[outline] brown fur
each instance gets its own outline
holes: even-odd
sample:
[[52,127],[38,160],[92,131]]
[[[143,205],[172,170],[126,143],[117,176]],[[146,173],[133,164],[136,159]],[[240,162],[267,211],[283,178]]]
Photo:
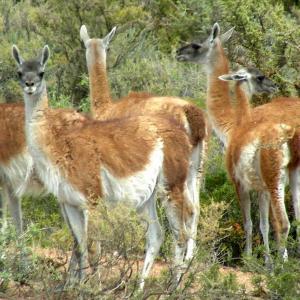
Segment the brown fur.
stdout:
[[120,101],[113,102],[110,96],[110,94],[106,70],[106,63],[101,56],[97,47],[97,40],[93,39],[92,38],[90,47],[92,52],[88,66],[89,72],[92,109],[93,116],[98,120],[107,120],[116,118],[120,118],[132,116],[151,115],[160,115],[169,118],[171,117],[176,119],[180,124],[185,125],[188,121],[191,132],[191,140],[193,145],[196,145],[206,137],[207,133],[207,121],[203,112],[196,106],[182,99],[174,97],[156,97],[146,93],[140,93],[132,92],[126,97],[121,98]]
[[255,122],[261,122],[267,120],[277,121],[288,124],[292,126],[300,127],[300,98],[290,97],[292,98],[284,97],[279,97],[274,99],[269,103],[256,107],[252,109],[252,117]]
[[[259,144],[256,149],[256,156],[258,163],[259,169],[256,174],[254,170],[252,184],[254,189],[269,191],[271,198],[271,220],[275,231],[275,235],[278,245],[285,248],[285,241],[289,228],[289,223],[284,205],[282,203],[282,195],[280,195],[279,184],[282,180],[281,178],[283,170],[284,155],[282,151],[282,147],[284,143],[288,143],[291,151],[293,145],[295,150],[295,127],[279,123],[278,119],[265,120],[258,122],[252,122],[252,113],[249,102],[241,87],[240,81],[235,85],[237,107],[236,108],[236,125],[231,131],[230,139],[226,154],[226,162],[228,171],[231,178],[236,187],[238,196],[240,197],[238,186],[241,179],[235,175],[239,160],[242,159],[242,152],[245,146],[251,144],[254,140],[258,140]],[[289,163],[289,166],[296,163],[294,161],[296,156],[294,152]],[[262,181],[261,185],[255,180]],[[243,216],[244,220],[245,223],[245,216]]]
[[[211,60],[215,62],[215,69],[209,77],[208,100],[208,111],[210,118],[214,121],[214,126],[223,132],[228,139],[228,145],[226,153],[226,163],[228,172],[236,188],[238,197],[242,208],[244,225],[246,220],[246,206],[244,207],[243,191],[239,191],[243,180],[237,175],[240,170],[239,162],[242,157],[242,152],[246,146],[252,144],[255,140],[259,143],[255,150],[256,159],[249,164],[249,169],[244,172],[251,171],[248,175],[251,179],[251,183],[250,187],[257,190],[265,190],[269,191],[271,196],[272,220],[276,237],[280,247],[285,247],[285,243],[289,229],[289,223],[284,205],[282,202],[282,192],[279,188],[279,182],[282,182],[283,170],[284,164],[282,147],[285,142],[289,145],[292,158],[289,163],[289,168],[295,168],[299,160],[299,151],[296,150],[299,143],[299,135],[295,134],[295,130],[300,124],[300,114],[296,117],[295,112],[300,104],[300,99],[288,99],[284,98],[276,99],[271,103],[267,104],[251,109],[246,96],[240,88],[240,84],[236,84],[237,109],[233,112],[228,96],[228,92],[224,87],[224,82],[217,80],[220,75],[219,70],[223,68],[223,74],[228,74],[228,61],[221,46],[220,41],[217,45],[215,57]],[[246,245],[248,251],[250,245]],[[257,167],[255,167],[256,161],[257,159]],[[254,165],[253,170],[250,165]],[[255,169],[259,166],[259,170]]]
[[[270,214],[273,227],[278,245],[284,246],[285,238],[282,234],[288,232],[289,222],[279,194],[278,183],[280,180],[280,175],[283,158],[283,154],[280,150],[283,143],[291,142],[295,132],[293,127],[287,126],[278,126],[278,123],[266,122],[258,125],[252,129],[247,130],[238,127],[232,131],[231,141],[228,146],[226,153],[226,163],[228,172],[236,188],[238,197],[240,197],[238,190],[238,186],[241,184],[239,179],[235,174],[235,170],[237,166],[238,162],[241,157],[241,152],[244,147],[255,139],[259,139],[260,143],[257,149],[258,153],[258,158],[260,167],[258,171],[260,175],[257,174],[253,176],[259,180],[259,184],[255,187],[255,181],[253,181],[254,187],[259,190],[263,189],[269,191],[271,198],[271,205]],[[239,143],[235,143],[234,141],[239,141]],[[244,220],[245,223],[245,216],[243,216]]]
[[235,113],[236,117],[236,126],[243,126],[243,124],[249,123],[251,120],[251,109],[249,101],[243,90],[241,86],[242,82],[237,82],[235,85],[236,105]]
[[[230,101],[229,92],[229,84],[217,78],[221,75],[229,73],[229,63],[219,40],[216,46],[216,51],[213,71],[209,76],[207,105],[209,118],[213,120],[214,125],[226,134],[230,134],[234,126],[235,121],[243,123],[239,126],[245,126],[244,134],[253,129],[257,128],[258,124],[265,122],[283,123],[298,129],[300,125],[300,99],[295,97],[279,97],[272,100],[272,102],[250,109],[250,106],[241,89],[236,85],[236,91],[237,95],[241,101],[237,103],[238,111],[235,113]],[[297,150],[297,145],[299,145],[299,136],[297,132],[289,143],[292,156],[290,164],[290,169],[295,168],[300,162],[300,154]],[[231,137],[232,141],[239,142],[240,145],[244,144],[244,138],[243,135],[239,136]],[[236,155],[238,158],[243,147],[240,147],[240,151]],[[249,135],[248,139],[257,137],[254,135]],[[250,122],[245,121],[250,119]]]
[[[217,120],[217,127],[227,134],[230,131],[234,125],[235,115],[229,96],[229,84],[217,78],[221,75],[229,73],[229,63],[220,41],[218,41],[216,52],[214,63],[214,70],[209,76],[207,103],[208,114],[210,119]],[[252,121],[252,125],[246,125],[249,126],[255,126],[261,122],[268,121],[284,123],[291,126],[300,127],[300,99],[296,97],[279,97],[274,99],[269,103],[251,109],[250,117]]]
[[130,93],[130,95],[121,99],[118,102],[114,102],[110,107],[106,106],[107,111],[102,111],[102,114],[96,118],[102,120],[107,120],[115,118],[143,115],[159,115],[173,118],[182,125],[188,123],[191,130],[191,138],[193,142],[193,145],[197,145],[207,135],[207,121],[204,113],[195,105],[179,98],[169,97],[151,97],[147,94]]
[[[262,178],[266,184],[267,189],[270,193],[271,197],[271,204],[273,216],[273,226],[276,233],[276,238],[278,242],[281,242],[280,239],[281,234],[285,232],[289,226],[288,220],[286,216],[285,208],[280,203],[280,197],[278,193],[278,183],[280,179],[280,169],[278,166],[282,165],[283,158],[282,156],[282,152],[277,149],[281,144],[285,142],[290,141],[294,133],[294,128],[288,127],[282,131],[284,132],[276,132],[276,130],[273,130],[273,140],[278,143],[274,145],[268,145],[270,138],[268,135],[265,141],[266,147],[262,147],[260,151],[260,157]],[[280,137],[278,140],[278,135]]]
[[272,102],[253,108],[251,115],[254,125],[260,122],[271,121],[283,123],[293,127],[296,131],[295,134],[289,143],[291,155],[291,160],[289,166],[290,170],[296,168],[300,163],[300,153],[299,149],[300,145],[300,99],[295,97],[279,97],[272,100]]
[[0,139],[0,164],[7,164],[14,157],[22,153],[25,149],[24,120],[24,104],[0,104],[0,126],[1,130]]
[[219,40],[216,46],[216,55],[213,59],[214,63],[213,71],[209,75],[208,79],[207,102],[207,108],[209,117],[212,122],[213,126],[218,128],[227,135],[230,131],[234,123],[234,111],[230,102],[229,87],[228,83],[220,80],[218,77],[225,74],[229,74],[229,64]]
[[291,154],[291,159],[289,163],[289,169],[292,170],[296,168],[296,167],[300,165],[300,129],[297,128],[293,137],[289,142],[289,147]]
[[[267,160],[273,160],[266,157],[266,153],[270,153],[270,157],[276,157],[276,153],[283,143],[291,141],[292,143],[295,131],[293,127],[279,124],[274,122],[266,122],[257,125],[257,126],[251,129],[251,123],[248,123],[249,127],[245,128],[247,124],[245,124],[245,127],[238,127],[233,130],[230,138],[230,142],[226,153],[227,157],[227,164],[229,173],[233,179],[234,177],[234,167],[238,162],[241,156],[241,153],[244,147],[252,142],[256,139],[260,139],[260,147],[257,149],[262,153],[265,153],[260,156],[261,167],[265,170],[264,176],[268,176],[271,178],[277,177],[272,172],[277,172],[278,164],[282,160],[274,159],[273,162],[274,164],[272,168],[263,167]],[[238,143],[235,141],[239,141]]]
[[[93,68],[89,70],[91,71],[90,81],[90,86],[91,100],[92,98],[91,105],[91,111],[94,117],[97,119],[101,118],[102,113],[106,111],[106,110],[110,105],[111,99],[109,86],[106,74],[106,66],[104,61],[104,64],[95,64]],[[91,41],[91,46],[93,49],[93,54],[94,52],[98,61],[100,58],[97,49],[97,42],[94,40]],[[93,88],[96,86],[98,89]]]
[[184,112],[188,122],[191,129],[191,141],[193,146],[196,146],[199,142],[200,141],[204,140],[208,134],[209,130],[208,127],[208,123],[203,113],[194,105],[187,105],[183,107]]
[[[141,117],[117,119],[109,121],[94,121],[90,119],[85,119],[77,113],[71,111],[46,109],[39,112],[35,119],[34,132],[38,137],[38,143],[53,165],[58,167],[66,179],[89,199],[94,202],[95,197],[102,196],[102,192],[100,176],[100,170],[102,166],[109,170],[113,175],[119,178],[127,177],[143,169],[148,162],[150,154],[158,140],[162,138],[164,145],[164,162],[163,167],[170,194],[176,190],[183,191],[189,164],[190,148],[188,139],[183,128],[173,121],[165,118],[151,117]],[[182,196],[175,199],[175,207],[184,207],[183,214],[189,214],[190,210],[186,201]]]

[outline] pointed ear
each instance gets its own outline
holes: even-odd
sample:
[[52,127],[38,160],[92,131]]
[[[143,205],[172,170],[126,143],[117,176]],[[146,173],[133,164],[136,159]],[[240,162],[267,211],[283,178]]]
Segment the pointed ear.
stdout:
[[117,27],[116,26],[114,27],[113,28],[110,33],[105,36],[102,40],[105,48],[108,48],[108,46],[112,38],[114,37],[116,30]]
[[222,75],[218,77],[220,80],[227,81],[232,81],[233,79],[232,75],[230,74],[225,74],[223,75]]
[[211,43],[219,36],[220,32],[220,27],[218,23],[215,23],[212,28],[211,34],[209,38],[209,40]]
[[85,25],[82,25],[80,29],[80,37],[83,42],[84,42],[84,43],[86,47],[86,43],[90,38],[88,34],[87,29]]
[[232,35],[234,31],[234,28],[236,27],[232,27],[232,28],[228,30],[228,31],[221,35],[220,40],[221,38],[222,43],[224,43],[228,41]]
[[248,80],[249,78],[248,74],[245,72],[236,72],[238,73],[229,74],[225,74],[218,77],[220,80],[227,81],[239,81]]
[[41,66],[45,67],[46,64],[50,56],[50,51],[48,45],[45,45],[42,51],[42,56],[41,54],[40,62]]
[[13,45],[12,48],[12,55],[15,60],[19,66],[22,65],[22,64],[24,61],[20,54],[20,52],[17,46],[15,45]]

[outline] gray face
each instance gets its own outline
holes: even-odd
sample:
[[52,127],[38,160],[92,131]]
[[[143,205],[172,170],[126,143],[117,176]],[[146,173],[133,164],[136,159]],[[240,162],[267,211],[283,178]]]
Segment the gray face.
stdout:
[[38,93],[41,92],[44,73],[44,67],[41,65],[39,60],[28,60],[30,61],[25,61],[20,65],[19,66],[17,73],[18,73],[19,81],[22,87],[24,92],[30,95],[33,95]]
[[41,54],[38,58],[26,61],[21,57],[20,52],[16,45],[13,45],[12,50],[12,55],[16,62],[18,66],[18,71],[17,71],[20,83],[22,87],[24,92],[29,95],[33,95],[41,93],[43,89],[43,79],[45,66],[48,60],[50,55],[50,51],[48,46],[46,44],[44,47]]
[[215,23],[212,28],[211,33],[207,39],[203,42],[201,43],[197,43],[193,42],[186,45],[176,50],[176,57],[178,61],[187,61],[196,63],[201,64],[205,64],[208,62],[211,51],[215,46],[216,45],[216,41],[219,37],[220,33],[220,29],[219,24]]
[[217,46],[219,42],[224,42],[228,41],[231,36],[233,32],[234,28],[232,28],[220,36],[220,28],[218,24],[219,23],[215,23],[211,29],[211,33],[205,41],[201,43],[190,43],[176,50],[176,57],[178,61],[187,61],[196,63],[201,64],[206,64],[213,63],[214,60],[215,50],[219,48]]
[[179,61],[187,61],[202,64],[200,63],[205,63],[209,49],[206,42],[202,44],[194,43],[192,43],[188,44],[176,50],[176,59]]
[[277,91],[278,89],[277,85],[271,80],[264,75],[261,71],[255,68],[247,68],[246,70],[251,76],[250,81],[250,85],[253,90],[255,94],[269,93],[273,93]]

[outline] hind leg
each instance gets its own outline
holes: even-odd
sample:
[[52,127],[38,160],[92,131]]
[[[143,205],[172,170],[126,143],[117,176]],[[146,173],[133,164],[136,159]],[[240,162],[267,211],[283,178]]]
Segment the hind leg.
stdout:
[[233,180],[236,190],[238,197],[243,219],[243,224],[246,236],[246,243],[245,252],[246,256],[251,256],[252,254],[252,230],[253,226],[251,216],[251,204],[249,192],[245,190],[243,186],[237,181]]
[[270,197],[269,193],[265,192],[260,192],[259,195],[259,200],[260,220],[260,230],[263,238],[265,249],[265,262],[266,266],[271,267],[271,261],[269,243],[269,219],[270,201]]
[[140,284],[139,287],[141,291],[144,287],[145,279],[147,278],[153,265],[155,258],[158,254],[160,248],[164,238],[164,235],[160,225],[157,213],[155,199],[155,191],[150,198],[146,203],[142,212],[144,216],[143,217],[147,223],[148,226],[146,234],[146,253],[143,267],[142,271]]
[[300,167],[298,166],[297,168],[290,170],[290,175],[289,173],[290,181],[290,185],[293,203],[295,219],[296,219],[296,231],[297,235],[298,251],[299,255],[300,253]]
[[285,193],[285,188],[287,176],[287,169],[285,163],[285,158],[286,152],[283,147],[274,149],[269,147],[264,147],[266,148],[261,148],[261,172],[264,183],[265,182],[268,191],[270,195],[270,204],[274,221],[275,227],[274,229],[278,231],[276,234],[277,244],[279,254],[285,262],[288,257],[286,246],[286,244],[290,228],[290,224],[288,218],[284,201]]
[[8,202],[5,194],[3,190],[4,189],[0,187],[0,199],[1,205],[0,210],[1,216],[0,214],[1,222],[1,231],[4,233],[7,227],[7,202]]
[[169,194],[169,200],[165,204],[166,209],[166,213],[173,236],[175,245],[175,255],[174,259],[175,273],[174,284],[177,285],[186,269],[185,258],[190,232],[187,231],[191,228],[193,212],[192,208],[193,204],[188,197],[188,193],[187,189],[182,190],[178,188],[173,188]]
[[[189,260],[192,259],[195,253],[197,235],[197,231],[199,219],[200,211],[199,201],[196,200],[191,203],[190,206],[191,211],[190,215],[186,221],[185,224],[188,235],[188,239],[186,253],[185,260]],[[186,192],[186,197],[187,199],[191,199],[194,198],[190,196],[189,188]]]
[[285,184],[281,183],[278,188],[277,190],[270,192],[271,196],[271,206],[273,217],[277,225],[279,231],[277,234],[278,237],[277,246],[279,254],[283,259],[285,261],[287,261],[288,257],[287,249],[286,248],[286,244],[290,228],[290,223],[287,214],[284,201],[284,185]]
[[192,258],[194,254],[196,245],[197,231],[198,224],[199,220],[200,210],[200,187],[202,179],[203,165],[203,155],[204,157],[203,150],[204,145],[198,144],[192,152],[191,163],[189,170],[187,181],[187,185],[189,194],[188,196],[193,204],[193,213],[191,222],[189,230],[191,235],[188,240],[186,258],[188,260]]

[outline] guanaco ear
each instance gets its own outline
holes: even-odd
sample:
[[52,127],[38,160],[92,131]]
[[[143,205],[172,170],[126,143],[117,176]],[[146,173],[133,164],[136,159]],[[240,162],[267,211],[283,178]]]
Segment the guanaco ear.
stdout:
[[50,56],[50,51],[48,45],[45,45],[42,51],[41,57],[40,59],[40,63],[43,68],[44,68]]
[[17,46],[15,45],[13,45],[12,48],[12,55],[15,60],[19,66],[22,65],[22,64],[24,61],[20,54],[20,52]]
[[231,37],[234,31],[234,28],[236,27],[232,27],[232,28],[228,30],[228,31],[221,35],[220,40],[221,38],[222,43],[224,43],[228,41]]
[[249,77],[248,73],[244,72],[236,72],[238,73],[229,74],[225,74],[218,77],[220,80],[227,81],[239,81],[248,80],[249,78]]
[[87,42],[90,38],[87,31],[87,29],[85,25],[82,25],[80,29],[80,37],[83,42],[84,42],[85,45],[85,47]]
[[115,26],[110,32],[110,33],[105,36],[102,40],[105,48],[108,48],[108,46],[113,37],[114,37],[116,30],[117,27]]
[[218,77],[218,78],[223,81],[230,81],[234,80],[232,76],[232,74],[225,74]]
[[209,38],[209,40],[212,44],[213,43],[215,39],[219,36],[220,32],[220,27],[218,23],[215,23],[212,28],[211,34]]

